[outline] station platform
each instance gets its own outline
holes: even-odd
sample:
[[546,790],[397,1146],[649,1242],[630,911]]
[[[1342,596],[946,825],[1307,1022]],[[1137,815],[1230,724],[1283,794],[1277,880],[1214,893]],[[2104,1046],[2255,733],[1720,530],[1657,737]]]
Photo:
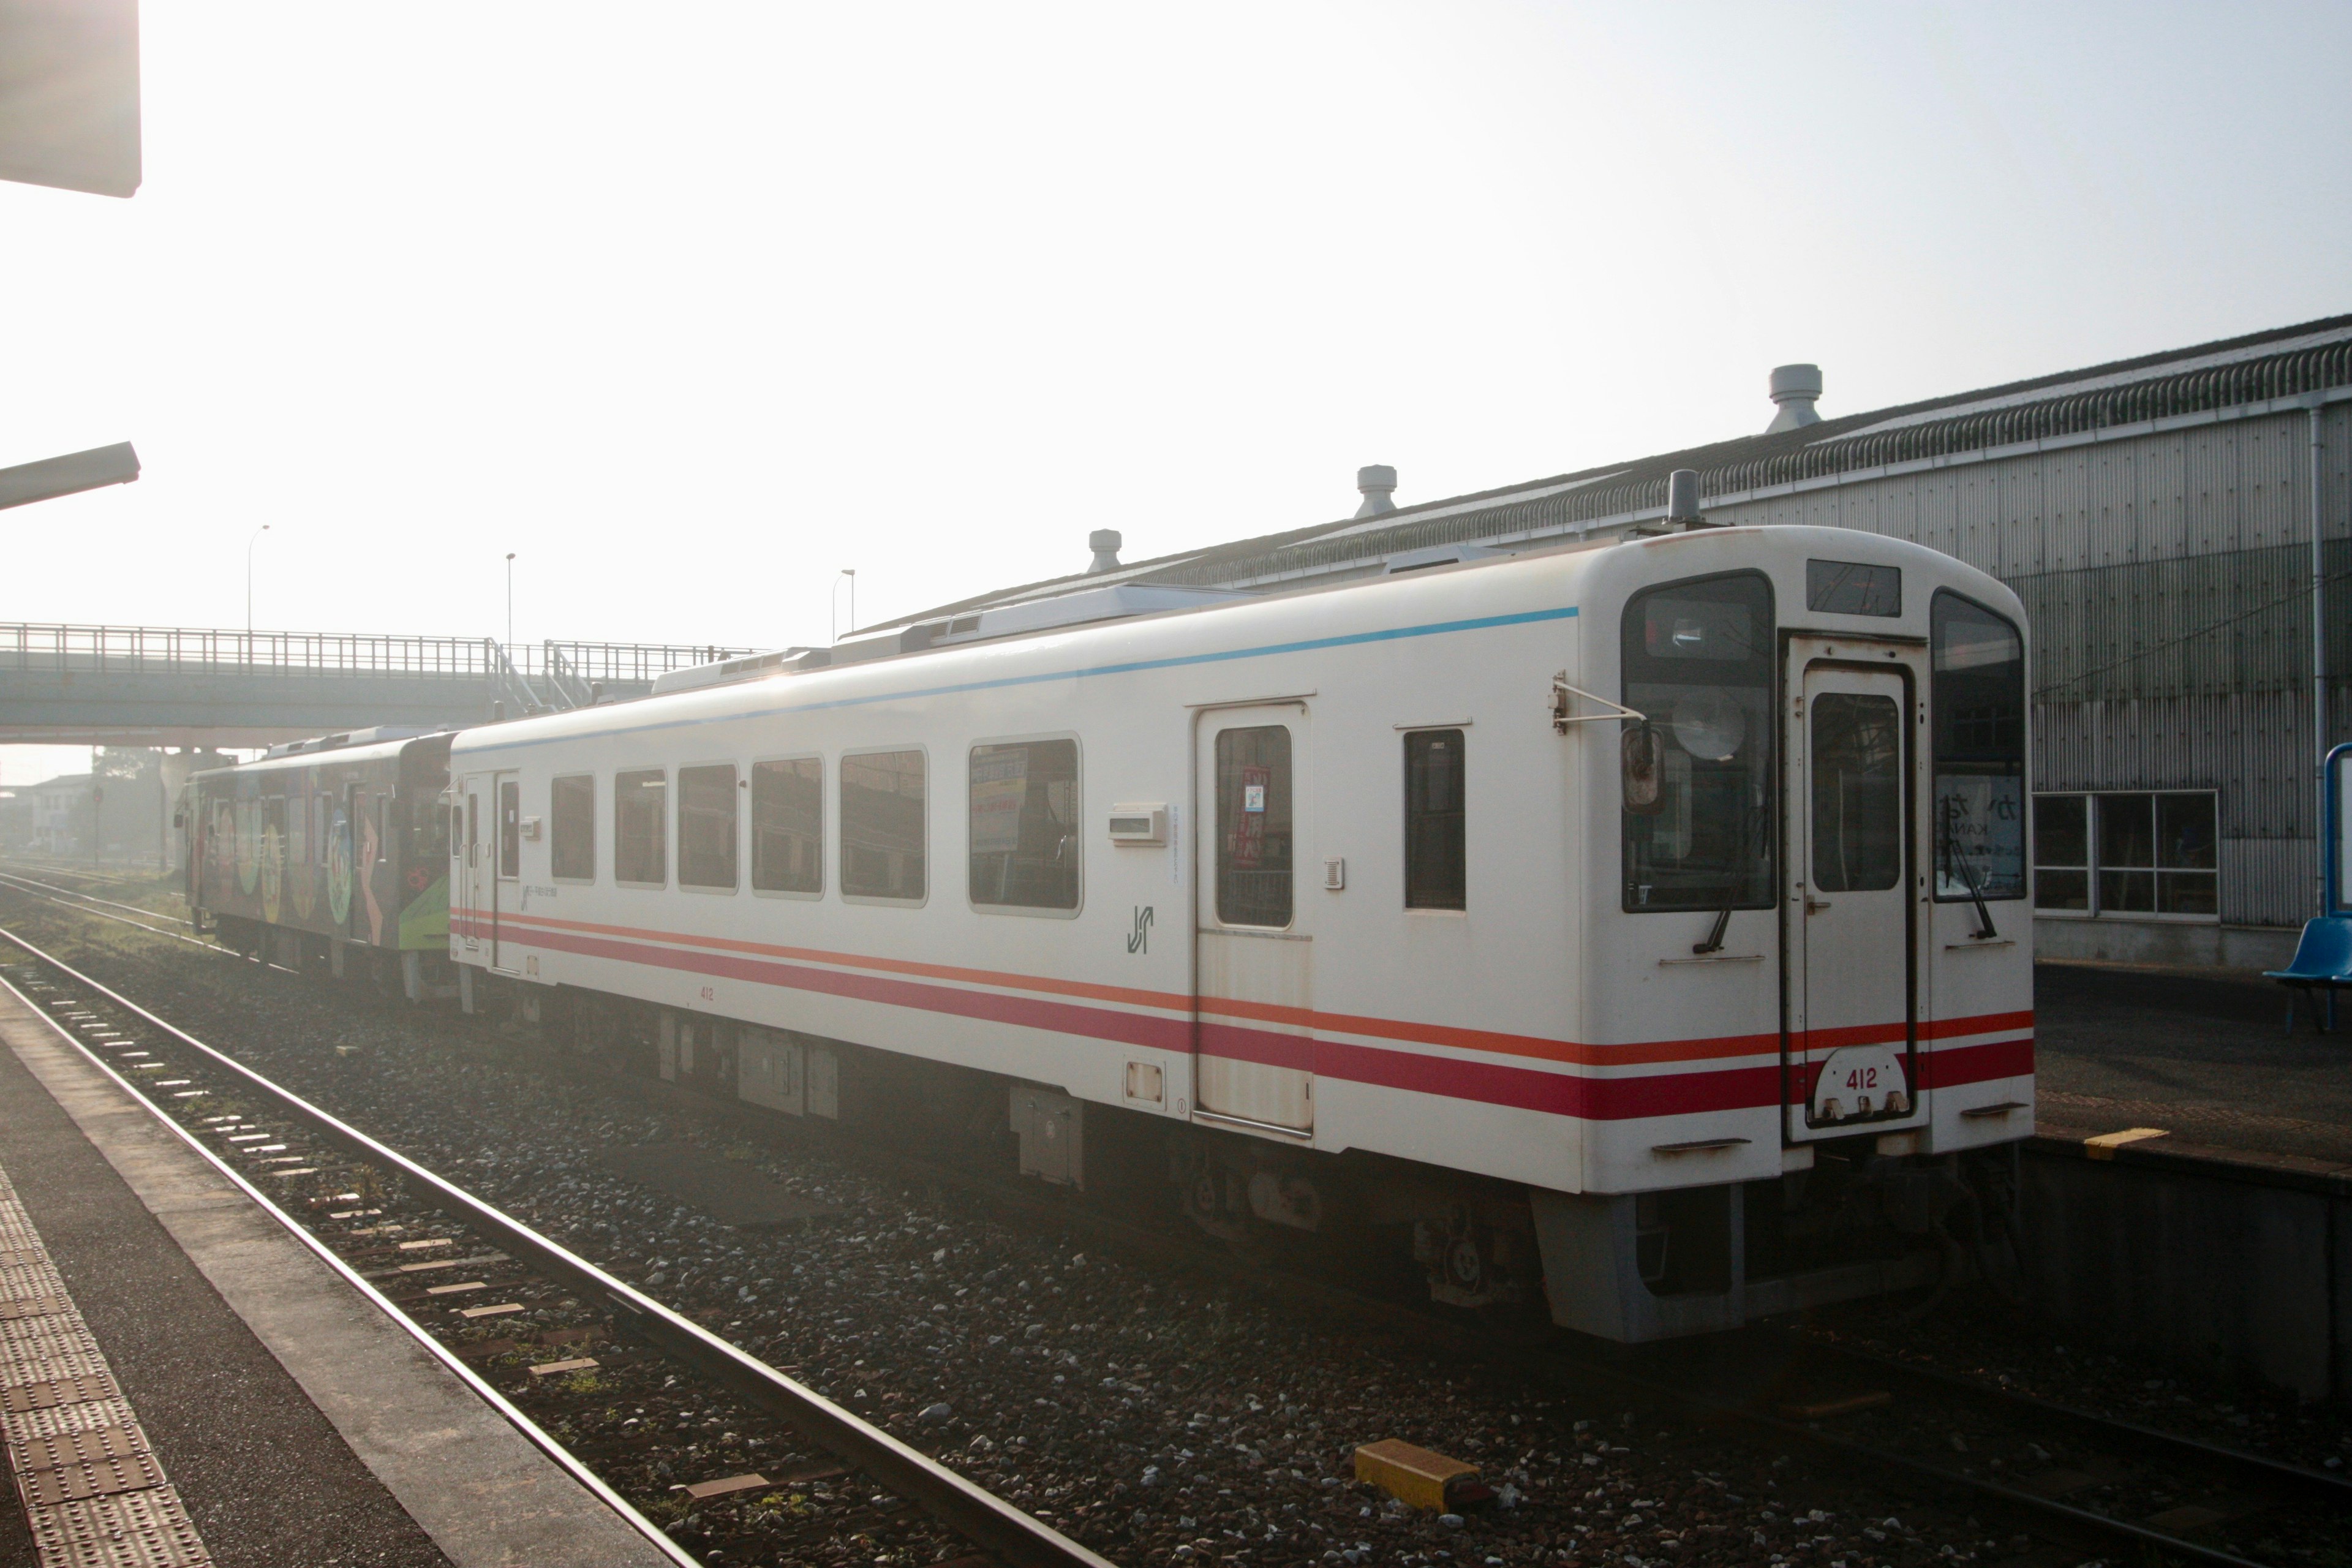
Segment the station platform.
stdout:
[[2105,1134],[2141,1128],[2163,1130],[2173,1145],[2352,1166],[2352,1007],[2343,1007],[2336,1032],[2317,1033],[2304,1005],[2291,1035],[2285,1029],[2287,994],[2273,983],[2236,973],[2045,962],[2036,965],[2037,1126],[2047,1134]]
[[0,1503],[0,1568],[51,1563],[284,1565],[662,1565],[671,1561],[555,1464],[415,1341],[13,994],[0,990],[0,1408],[16,1497]]

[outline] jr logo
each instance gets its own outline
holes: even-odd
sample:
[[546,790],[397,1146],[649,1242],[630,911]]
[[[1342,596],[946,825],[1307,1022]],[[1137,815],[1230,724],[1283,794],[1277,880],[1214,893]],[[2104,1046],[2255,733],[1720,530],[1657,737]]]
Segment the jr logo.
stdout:
[[1130,954],[1148,953],[1149,931],[1154,922],[1154,907],[1143,906],[1134,908],[1132,929],[1127,938],[1127,950]]

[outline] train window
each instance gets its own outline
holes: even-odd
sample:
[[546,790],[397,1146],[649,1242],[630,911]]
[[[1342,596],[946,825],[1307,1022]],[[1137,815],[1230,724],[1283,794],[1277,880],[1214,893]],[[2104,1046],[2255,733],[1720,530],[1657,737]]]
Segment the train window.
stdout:
[[1901,572],[1900,567],[1814,559],[1807,562],[1807,595],[1809,611],[1843,615],[1897,617],[1901,613]]
[[[429,868],[436,861],[446,862],[449,850],[446,832],[450,819],[427,799],[413,799],[410,810],[406,857],[408,863],[427,877],[439,874]],[[319,859],[323,863],[325,857],[325,818],[326,796],[320,796],[319,828],[321,835]]]
[[1934,741],[1935,897],[1939,900],[2020,900],[2026,894],[2024,769],[2025,701],[2022,639],[2004,617],[1944,589],[1931,600],[1931,720]]
[[656,769],[617,773],[615,776],[615,881],[628,885],[661,887],[667,884],[667,787],[665,773]]
[[1636,912],[1772,907],[1776,776],[1774,761],[1775,616],[1771,587],[1760,574],[1743,573],[1667,584],[1638,595],[1627,604],[1620,634],[1623,703],[1644,715],[1623,746],[1630,787],[1621,804],[1622,908]]
[[755,891],[814,894],[822,892],[822,762],[816,757],[754,762],[751,776],[752,885]]
[[681,767],[678,776],[678,879],[681,886],[732,891],[737,889],[737,770],[732,763]]
[[926,757],[919,749],[845,755],[841,760],[839,799],[842,892],[846,897],[919,901],[925,898]]
[[558,880],[593,881],[595,875],[594,830],[594,781],[593,775],[569,775],[553,778],[551,787],[551,875]]
[[1078,906],[1080,879],[1080,777],[1076,742],[1064,739],[973,746],[969,760],[970,897],[974,905],[1047,910],[1074,910]]
[[1405,905],[1414,909],[1461,910],[1465,908],[1465,732],[1459,729],[1409,732],[1403,737],[1405,774]]
[[1218,920],[1226,925],[1286,927],[1293,919],[1293,857],[1292,768],[1290,731],[1283,725],[1223,730],[1216,737],[1217,856],[1216,897]]
[[1811,879],[1819,891],[1851,892],[1884,890],[1896,886],[1902,870],[1903,714],[1895,699],[1885,695],[1821,691],[1809,700],[1807,768],[1811,818]]
[[511,879],[520,878],[520,781],[501,780],[498,785],[499,877]]

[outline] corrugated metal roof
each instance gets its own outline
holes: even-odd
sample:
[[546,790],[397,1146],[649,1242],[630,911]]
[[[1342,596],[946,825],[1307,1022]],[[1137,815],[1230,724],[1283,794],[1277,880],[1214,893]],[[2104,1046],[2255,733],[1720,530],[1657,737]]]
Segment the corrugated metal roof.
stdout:
[[[2352,384],[2352,316],[2342,316],[1811,424],[1402,508],[1371,522],[1345,518],[1128,565],[1121,581],[1177,585],[1264,585],[1374,567],[1394,552],[1455,542],[1543,537],[1664,510],[1667,474],[1682,467],[1699,470],[1703,497],[1738,495],[1848,473]],[[887,624],[896,626],[1097,584],[1102,580],[1075,574],[992,591]]]

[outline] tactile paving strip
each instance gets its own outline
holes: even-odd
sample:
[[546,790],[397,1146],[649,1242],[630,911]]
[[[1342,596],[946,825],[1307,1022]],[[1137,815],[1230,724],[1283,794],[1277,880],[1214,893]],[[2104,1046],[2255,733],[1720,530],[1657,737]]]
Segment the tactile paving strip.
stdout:
[[212,1562],[173,1487],[162,1487],[69,1502],[36,1511],[30,1521],[41,1568],[208,1568]]
[[7,1178],[0,1171],[0,1427],[41,1568],[207,1568],[211,1561],[175,1490],[170,1485]]

